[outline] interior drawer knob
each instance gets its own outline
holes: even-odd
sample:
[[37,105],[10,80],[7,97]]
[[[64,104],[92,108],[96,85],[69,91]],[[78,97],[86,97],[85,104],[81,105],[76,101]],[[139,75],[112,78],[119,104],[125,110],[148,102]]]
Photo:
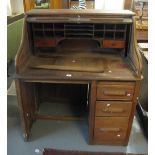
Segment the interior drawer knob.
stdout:
[[119,134],[117,134],[117,137],[121,137],[121,135]]

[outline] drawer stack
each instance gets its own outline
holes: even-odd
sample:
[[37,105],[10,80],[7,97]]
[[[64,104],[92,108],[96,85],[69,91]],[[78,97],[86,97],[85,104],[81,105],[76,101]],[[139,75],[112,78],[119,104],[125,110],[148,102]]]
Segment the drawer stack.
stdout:
[[97,85],[97,95],[95,111],[95,117],[94,138],[94,142],[98,144],[124,144],[126,139],[128,127],[129,120],[131,112],[132,106],[132,101],[134,94],[135,83],[133,82],[99,82]]

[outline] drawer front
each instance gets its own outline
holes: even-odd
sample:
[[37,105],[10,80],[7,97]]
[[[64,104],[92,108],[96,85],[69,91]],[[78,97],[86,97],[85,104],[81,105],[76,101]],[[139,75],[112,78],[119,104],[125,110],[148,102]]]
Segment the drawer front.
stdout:
[[56,40],[54,39],[35,39],[34,42],[35,47],[55,47],[56,45]]
[[103,47],[106,48],[124,48],[125,46],[125,41],[121,40],[103,40]]
[[128,125],[128,117],[96,117],[95,122],[94,137],[94,141],[97,143],[115,143],[120,142],[125,140],[126,136],[127,129]]
[[114,101],[97,101],[96,104],[96,116],[129,116],[130,112],[131,112],[132,102],[128,102]]
[[97,100],[128,100],[128,101],[132,100],[134,93],[134,87],[135,87],[134,83],[112,83],[108,82],[110,83],[102,82],[104,83],[99,83],[97,86]]

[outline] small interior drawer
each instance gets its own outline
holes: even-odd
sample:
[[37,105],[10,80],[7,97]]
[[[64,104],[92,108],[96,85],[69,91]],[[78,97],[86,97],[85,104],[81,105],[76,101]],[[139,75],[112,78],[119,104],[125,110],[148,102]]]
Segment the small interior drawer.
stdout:
[[131,110],[132,104],[132,102],[114,101],[97,101],[96,104],[96,116],[129,116]]
[[34,46],[37,47],[55,47],[56,45],[56,40],[54,39],[41,38],[39,39],[35,39],[34,42]]
[[103,40],[103,48],[124,48],[125,46],[125,41],[123,40]]
[[127,128],[128,126],[128,117],[96,117],[95,122],[94,139],[96,143],[102,143],[107,142],[114,143],[118,141],[124,141],[126,137]]
[[135,85],[134,82],[130,82],[126,83],[125,82],[121,83],[122,82],[117,83],[105,82],[100,82],[97,86],[97,100],[132,100],[134,93],[134,89]]

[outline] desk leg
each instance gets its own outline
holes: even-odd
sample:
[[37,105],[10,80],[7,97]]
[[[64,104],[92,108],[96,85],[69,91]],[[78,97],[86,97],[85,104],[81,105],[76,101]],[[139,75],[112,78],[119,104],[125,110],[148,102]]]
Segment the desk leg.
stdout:
[[94,127],[95,113],[96,96],[96,81],[92,81],[91,85],[90,83],[89,98],[89,144],[93,144],[94,134]]
[[126,136],[126,139],[124,143],[125,146],[129,144],[128,143],[130,136],[132,125],[135,113],[137,102],[138,104],[138,98],[140,91],[140,86],[141,82],[139,81],[136,82],[134,93],[135,92],[132,100],[133,104],[132,102],[132,107],[129,119],[128,128]]
[[17,79],[15,80],[17,96],[18,101],[18,105],[21,118],[21,123],[23,130],[23,136],[26,142],[27,141],[28,141],[30,134],[31,127],[34,119],[34,111],[35,113],[34,104],[34,96],[33,85],[31,83],[27,83]]

